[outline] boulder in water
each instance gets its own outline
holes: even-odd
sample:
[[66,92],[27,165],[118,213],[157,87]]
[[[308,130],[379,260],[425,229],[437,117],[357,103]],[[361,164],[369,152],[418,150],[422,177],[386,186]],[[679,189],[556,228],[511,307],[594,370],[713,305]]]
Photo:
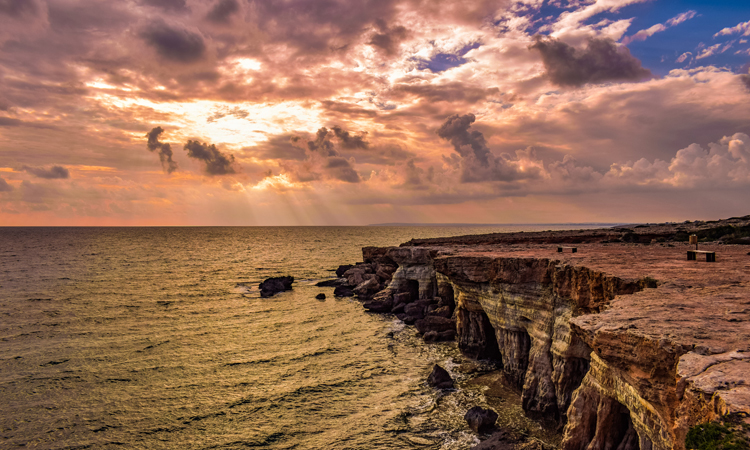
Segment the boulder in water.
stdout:
[[354,293],[352,288],[347,286],[337,286],[334,290],[334,296],[339,297],[351,297],[355,294]]
[[464,417],[471,429],[478,433],[485,430],[489,429],[494,426],[498,418],[498,414],[494,411],[490,409],[484,409],[478,406],[476,406],[467,411]]
[[286,276],[282,277],[275,277],[269,278],[259,284],[260,292],[261,297],[265,298],[270,297],[276,294],[276,293],[292,289],[292,284],[295,279],[291,276]]
[[449,373],[443,368],[436,364],[428,378],[428,382],[430,385],[439,389],[452,389],[454,386],[454,382]]

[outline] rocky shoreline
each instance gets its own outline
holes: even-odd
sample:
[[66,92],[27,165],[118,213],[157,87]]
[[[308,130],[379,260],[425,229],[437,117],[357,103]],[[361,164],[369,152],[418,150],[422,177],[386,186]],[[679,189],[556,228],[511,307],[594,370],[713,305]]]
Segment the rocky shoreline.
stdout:
[[[414,326],[427,342],[455,340],[466,357],[494,361],[501,367],[499,381],[520,392],[524,413],[563,433],[562,449],[683,450],[689,428],[733,413],[750,424],[750,320],[750,245],[750,215],[718,221],[671,224],[646,224],[605,229],[498,234],[411,241],[394,248],[364,247],[362,263],[338,268],[339,279],[323,283],[336,287],[335,295],[355,295],[370,312],[389,313]],[[686,260],[688,235],[697,234],[702,250],[716,251],[716,262]],[[477,448],[522,448],[509,438],[493,447],[488,440]],[[558,245],[576,246],[577,253],[558,252]]]

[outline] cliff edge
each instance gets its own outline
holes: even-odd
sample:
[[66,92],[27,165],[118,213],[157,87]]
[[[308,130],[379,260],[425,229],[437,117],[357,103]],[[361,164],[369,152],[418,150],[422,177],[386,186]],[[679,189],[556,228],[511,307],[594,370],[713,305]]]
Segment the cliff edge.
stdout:
[[[377,305],[410,304],[435,299],[439,305],[452,305],[452,315],[434,320],[454,326],[459,348],[470,357],[497,360],[507,383],[521,392],[524,412],[550,425],[563,429],[563,450],[595,449],[683,449],[689,427],[732,413],[750,413],[750,246],[740,245],[750,227],[750,216],[726,221],[647,225],[614,229],[492,235],[413,241],[399,247],[362,249],[366,263],[382,260],[398,266],[388,286],[373,297]],[[716,262],[687,260],[687,233],[696,233],[702,238],[701,249],[716,252]],[[577,253],[557,252],[557,244],[576,245]]]

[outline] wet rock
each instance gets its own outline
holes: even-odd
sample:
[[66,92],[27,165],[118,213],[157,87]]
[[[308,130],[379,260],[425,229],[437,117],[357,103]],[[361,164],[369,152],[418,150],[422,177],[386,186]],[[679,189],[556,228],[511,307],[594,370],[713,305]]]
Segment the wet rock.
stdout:
[[391,313],[396,314],[404,313],[404,306],[406,306],[402,303],[397,305],[392,308]]
[[364,308],[368,310],[368,311],[382,313],[390,312],[393,306],[390,300],[384,301],[370,301],[363,304]]
[[489,429],[493,427],[498,418],[498,414],[494,411],[490,409],[486,409],[476,406],[467,411],[464,417],[471,429],[478,433]]
[[338,279],[324,280],[319,282],[315,284],[315,286],[320,287],[334,287],[342,285],[346,280],[342,278],[336,278]]
[[334,296],[339,297],[352,297],[354,294],[353,290],[351,287],[345,286],[341,285],[343,286],[337,286],[334,290]]
[[428,307],[432,305],[432,300],[424,299],[426,300],[420,300],[410,303],[406,305],[404,311],[408,314],[421,319],[426,315],[426,311]]
[[364,281],[364,277],[365,272],[363,268],[357,267],[353,267],[345,272],[343,276],[347,279],[347,284],[350,286],[357,286]]
[[[380,290],[380,285],[374,277],[364,281],[355,287],[353,291],[359,298],[363,299],[367,299],[371,298],[373,294]],[[394,305],[390,304],[389,309]]]
[[354,267],[353,265],[340,265],[336,271],[337,278],[338,277],[343,277],[345,272]]
[[385,282],[389,282],[391,281],[393,272],[395,272],[395,267],[389,266],[380,266],[376,272],[376,276],[380,279]]
[[455,339],[456,334],[454,330],[449,330],[441,332],[431,331],[424,334],[423,338],[425,342],[432,342],[451,341]]
[[424,316],[424,306],[422,305],[411,303],[413,304],[407,304],[404,308],[404,312],[409,315],[418,319],[422,319]]
[[295,279],[291,276],[286,276],[282,277],[275,277],[269,278],[259,284],[260,292],[261,297],[265,298],[270,297],[276,294],[276,293],[292,289],[292,284]]
[[427,380],[430,385],[439,389],[450,389],[454,388],[454,381],[448,372],[443,368],[436,364],[433,369]]
[[417,317],[412,316],[405,313],[404,318],[401,319],[404,323],[408,325],[412,325],[416,323],[417,320],[421,320]]
[[393,295],[393,298],[394,304],[407,304],[411,302],[411,294],[407,292],[403,292],[401,293],[397,293]]
[[400,320],[404,321],[407,317],[407,315],[403,313],[399,313],[395,316]]
[[442,306],[430,312],[429,311],[429,315],[436,316],[438,316],[446,318],[451,318],[452,314],[452,312],[448,306]]
[[450,330],[455,331],[455,321],[443,317],[435,316],[428,316],[423,319],[416,320],[415,325],[420,334],[424,334],[430,331],[442,332]]
[[318,293],[315,298],[319,300],[325,300],[326,298],[326,297],[325,293]]
[[501,430],[492,434],[491,437],[471,449],[472,450],[519,450],[522,448],[525,450],[531,450],[537,448],[535,447],[519,446],[519,439],[507,430]]

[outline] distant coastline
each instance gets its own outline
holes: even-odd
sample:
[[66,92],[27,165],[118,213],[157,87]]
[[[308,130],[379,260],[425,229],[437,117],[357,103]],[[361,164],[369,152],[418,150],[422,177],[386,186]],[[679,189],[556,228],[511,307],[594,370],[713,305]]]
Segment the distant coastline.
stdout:
[[628,223],[600,223],[596,222],[578,223],[523,223],[501,224],[473,223],[400,223],[383,223],[369,224],[365,226],[400,227],[510,227],[533,226],[584,226],[611,227],[629,225]]

